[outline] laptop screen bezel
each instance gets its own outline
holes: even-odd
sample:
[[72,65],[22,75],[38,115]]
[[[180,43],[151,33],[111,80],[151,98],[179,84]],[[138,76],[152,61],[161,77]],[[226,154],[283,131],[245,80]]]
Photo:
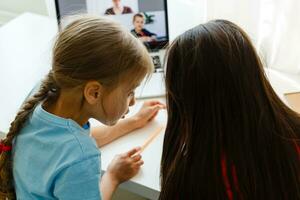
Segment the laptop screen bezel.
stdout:
[[[169,27],[168,10],[168,5],[167,0],[163,0],[164,2],[165,19],[166,23],[165,24],[166,36],[166,40],[162,41],[160,45],[159,43],[156,48],[148,48],[148,50],[149,52],[154,51],[161,50],[159,49],[164,49],[168,46],[169,42]],[[56,14],[58,27],[60,30],[61,26],[60,27],[61,18],[59,4],[59,0],[55,0],[55,4]]]

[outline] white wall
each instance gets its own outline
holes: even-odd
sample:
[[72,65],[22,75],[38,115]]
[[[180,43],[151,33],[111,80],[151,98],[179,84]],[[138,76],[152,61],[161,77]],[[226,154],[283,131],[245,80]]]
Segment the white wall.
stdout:
[[47,11],[46,6],[44,0],[0,0],[0,25],[4,24],[5,23],[14,18],[20,14],[24,12],[31,12],[44,15],[47,15]]
[[168,0],[169,29],[170,35],[170,39],[172,40],[177,36],[187,30],[197,25],[206,21],[206,0]]
[[234,0],[225,0],[227,1],[219,0],[208,0],[207,3],[207,20],[222,18],[220,19],[226,19],[232,21],[240,26],[247,31],[248,34],[252,36],[256,34],[257,34],[258,25],[259,11],[259,7],[256,7],[257,5],[261,0],[238,0],[240,1]]
[[300,9],[300,0],[168,0],[169,10],[170,38],[172,39],[186,30],[198,24],[214,19],[227,19],[237,24],[247,32],[257,48],[264,62],[266,67],[272,68],[293,74],[300,74],[300,19],[299,15]]
[[213,19],[220,18],[232,21],[242,27],[250,36],[258,50],[267,67],[290,73],[296,73],[300,74],[300,61],[299,57],[300,53],[300,22],[299,18],[300,4],[300,0],[220,0],[207,0],[207,19]]

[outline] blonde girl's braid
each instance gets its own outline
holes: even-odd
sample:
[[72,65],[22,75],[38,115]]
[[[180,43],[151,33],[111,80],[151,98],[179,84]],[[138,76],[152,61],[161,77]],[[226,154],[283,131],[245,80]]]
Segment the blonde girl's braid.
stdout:
[[[24,126],[30,115],[38,104],[42,102],[53,104],[57,99],[61,90],[83,86],[87,81],[94,80],[98,81],[106,87],[112,90],[125,80],[132,85],[142,81],[145,76],[151,74],[154,68],[152,60],[143,44],[136,38],[125,28],[115,21],[109,19],[86,15],[87,16],[75,16],[65,28],[61,30],[57,37],[53,48],[52,69],[40,87],[39,91],[25,102],[12,123],[6,138],[0,144],[1,149],[0,160],[0,199],[15,199],[15,192],[13,182],[12,166],[13,162],[12,157],[12,152],[6,149],[11,148],[13,141]],[[134,73],[134,76],[130,75]]]
[[[10,125],[10,129],[6,136],[6,138],[1,141],[1,145],[8,147],[11,147],[14,139],[18,134],[22,128],[28,118],[38,104],[43,101],[50,98],[57,97],[59,93],[59,88],[56,86],[52,71],[51,70],[42,83],[40,87],[38,92],[33,95],[32,97],[25,101],[21,108],[17,114],[14,120]],[[12,168],[12,151],[1,151],[0,158],[0,200],[15,199],[15,192],[13,183]]]

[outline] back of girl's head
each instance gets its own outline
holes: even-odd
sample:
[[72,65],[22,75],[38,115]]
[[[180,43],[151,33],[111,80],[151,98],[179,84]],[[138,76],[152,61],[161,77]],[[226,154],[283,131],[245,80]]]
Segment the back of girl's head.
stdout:
[[[104,85],[113,87],[118,85],[122,78],[126,78],[130,76],[130,80],[133,82],[139,81],[152,71],[152,61],[142,43],[137,40],[134,36],[118,23],[105,18],[88,16],[82,17],[71,23],[60,33],[54,46],[53,59],[53,72],[56,80],[60,87],[71,87],[78,84],[78,81],[82,83],[88,80],[98,80]],[[133,71],[136,76],[131,76]]]
[[[53,49],[53,58],[52,69],[43,81],[38,92],[25,102],[12,123],[6,137],[2,142],[3,145],[11,146],[13,140],[21,130],[30,115],[38,104],[45,101],[55,101],[59,95],[61,90],[80,87],[84,86],[89,81],[98,81],[105,87],[112,89],[118,86],[121,82],[126,81],[130,84],[135,85],[152,72],[153,68],[152,61],[145,48],[141,42],[133,36],[119,24],[108,19],[90,16],[78,16],[59,33]],[[11,199],[15,198],[15,193],[12,181],[12,166],[11,151],[1,152],[0,159],[0,199]]]
[[222,20],[215,20],[198,26],[186,32],[177,38],[170,46],[167,57],[166,78],[168,113],[168,122],[164,142],[161,170],[162,180],[162,190],[160,199],[228,199],[228,184],[232,190],[233,199],[300,199],[300,189],[299,156],[296,150],[296,145],[299,141],[300,120],[298,115],[284,105],[275,93],[264,75],[262,64],[250,40],[244,31],[236,25],[228,21]]

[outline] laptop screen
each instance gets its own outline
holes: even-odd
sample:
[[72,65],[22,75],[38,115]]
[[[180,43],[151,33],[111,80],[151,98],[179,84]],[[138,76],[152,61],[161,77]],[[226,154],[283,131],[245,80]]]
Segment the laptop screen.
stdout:
[[155,51],[164,48],[167,44],[169,40],[168,28],[167,7],[166,0],[56,0],[56,10],[59,22],[63,23],[62,19],[66,16],[74,14],[85,13],[93,14],[101,16],[106,16],[115,20],[127,27],[132,34],[143,42],[149,51]]

